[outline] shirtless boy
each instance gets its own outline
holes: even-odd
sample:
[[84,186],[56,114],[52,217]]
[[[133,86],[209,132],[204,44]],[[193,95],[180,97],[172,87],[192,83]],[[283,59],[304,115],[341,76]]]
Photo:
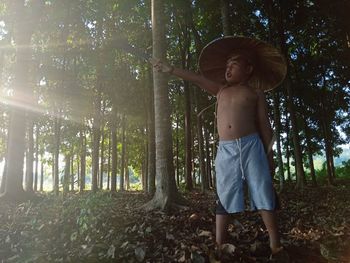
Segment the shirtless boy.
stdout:
[[[275,49],[262,41],[241,37],[225,37],[209,43],[202,51],[199,64],[202,75],[174,67],[164,62],[158,61],[153,65],[158,71],[171,74],[191,82],[217,97],[217,125],[220,142],[215,162],[217,191],[218,197],[216,212],[216,241],[218,245],[225,243],[229,214],[245,211],[243,183],[247,183],[250,195],[251,209],[259,211],[269,234],[272,255],[280,254],[283,249],[280,239],[275,211],[277,206],[275,194],[272,184],[272,174],[274,170],[272,151],[268,151],[269,145],[272,139],[272,130],[270,125],[264,91],[276,87],[283,79],[286,71],[283,59]],[[269,68],[269,59],[266,53],[275,64],[264,73],[261,64],[266,63],[265,67]],[[280,63],[280,68],[276,70],[276,61]],[[261,87],[262,83],[266,87]]]

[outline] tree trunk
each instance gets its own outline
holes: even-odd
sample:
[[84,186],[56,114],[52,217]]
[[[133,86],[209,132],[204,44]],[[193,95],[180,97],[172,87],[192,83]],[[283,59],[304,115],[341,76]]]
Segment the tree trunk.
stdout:
[[290,144],[290,131],[289,120],[287,116],[286,119],[286,141],[285,145],[286,147],[286,151],[287,171],[287,178],[290,183],[292,181],[290,167],[290,148],[289,150]]
[[205,149],[206,155],[206,171],[208,182],[208,188],[213,187],[212,174],[212,169],[211,162],[212,164],[212,159],[210,155],[210,147],[209,138],[210,134],[209,129],[204,129],[205,139],[205,143],[206,151]]
[[230,0],[220,0],[221,13],[221,17],[223,30],[224,35],[227,36],[232,35],[232,29],[230,19],[230,10],[229,8]]
[[[75,179],[74,172],[74,156],[73,152],[74,152],[72,148],[72,154],[70,164],[71,168],[70,166],[70,179],[71,187],[71,191],[74,192]],[[72,147],[73,149],[73,146]]]
[[102,191],[103,187],[103,181],[104,165],[104,150],[105,136],[104,125],[102,125],[102,130],[101,128],[102,133],[101,146],[101,158],[100,156],[101,161],[99,162],[101,162],[100,171],[100,176],[99,187]]
[[38,185],[39,167],[39,126],[37,123],[36,128],[35,145],[35,173],[34,188],[35,193],[38,189]]
[[126,156],[125,163],[125,176],[124,176],[126,184],[126,190],[130,190],[130,183],[129,172],[128,163],[128,159]]
[[115,106],[113,106],[113,113],[111,129],[112,134],[111,135],[112,139],[111,137],[112,145],[111,144],[112,152],[112,164],[111,183],[111,190],[112,192],[116,192],[117,176],[117,160],[118,162],[117,149],[117,111],[115,110]]
[[[184,91],[185,105],[185,114],[184,118],[185,130],[185,187],[187,191],[193,191],[192,170],[192,135],[191,131],[192,127],[191,120],[191,94],[190,85],[188,81],[183,80]],[[181,26],[182,32],[179,36],[180,39],[183,35],[183,44],[179,40],[179,47],[181,54],[182,67],[185,69],[189,69],[190,49],[191,40],[190,37],[190,32],[188,28],[187,21],[184,21],[184,24]],[[186,7],[188,10],[192,10],[190,5]]]
[[54,150],[53,148],[52,157],[51,173],[52,185],[52,190],[54,193],[55,186],[54,188],[55,182],[55,155]]
[[[60,119],[61,114],[58,115],[60,116],[55,118],[54,127],[55,132],[54,139],[54,184],[54,191],[55,195],[58,195],[59,193],[59,158],[60,146],[61,126],[61,117]],[[59,114],[61,111],[62,110],[59,110]]]
[[43,158],[43,154],[41,154],[41,159],[40,157],[41,162],[40,181],[40,192],[43,192],[44,180],[44,165]]
[[65,165],[63,181],[63,195],[66,196],[69,191],[69,185],[70,169],[70,158],[71,158],[69,154],[65,156]]
[[150,71],[147,71],[147,82],[149,99],[148,108],[148,112],[147,117],[148,115],[147,127],[148,127],[147,131],[148,131],[147,135],[148,143],[147,150],[148,150],[147,154],[148,158],[147,163],[147,174],[146,178],[147,184],[147,192],[153,196],[155,192],[155,183],[156,167],[155,152],[156,154],[155,145],[155,124],[154,120],[155,116],[154,107],[154,89]]
[[193,190],[192,171],[192,136],[191,105],[191,94],[189,84],[187,81],[184,81],[185,109],[185,174],[186,190],[191,191]]
[[[174,171],[172,147],[172,139],[170,115],[170,109],[167,85],[167,80],[165,74],[158,72],[155,69],[153,73],[154,84],[155,120],[156,168],[156,175],[157,181],[155,194],[153,198],[145,207],[147,209],[152,209],[159,208],[163,210],[168,210],[176,201],[180,201],[180,196],[177,190]],[[153,50],[153,56],[162,60],[165,60],[165,35],[164,0],[152,0],[152,28]]]
[[288,108],[290,113],[292,130],[292,137],[294,148],[294,152],[296,167],[296,179],[297,183],[296,187],[299,189],[303,189],[305,185],[305,175],[303,167],[302,156],[302,155],[299,136],[299,129],[297,123],[295,111],[293,101],[292,103],[293,97],[292,92],[289,84],[287,84],[288,100]]
[[274,114],[275,132],[277,148],[277,155],[278,173],[278,177],[280,181],[280,191],[282,191],[284,186],[284,173],[282,156],[281,145],[281,141],[280,137],[281,131],[281,123],[280,118],[281,120],[280,111],[280,102],[279,91],[277,90],[273,92],[274,108]]
[[317,184],[315,172],[313,160],[313,155],[311,142],[310,133],[306,119],[304,119],[304,127],[306,140],[307,146],[307,150],[309,162],[310,170],[310,174],[313,186],[317,186]]
[[81,147],[80,158],[80,162],[81,166],[80,171],[80,187],[79,191],[82,192],[84,191],[85,187],[86,168],[86,141],[85,134],[82,127],[80,131],[80,143]]
[[[18,48],[16,51],[16,59],[14,71],[13,92],[13,98],[19,107],[12,107],[10,110],[10,121],[8,131],[8,145],[6,161],[5,180],[5,187],[4,191],[1,195],[1,198],[22,200],[28,198],[24,192],[22,183],[23,181],[23,172],[25,145],[25,137],[26,121],[25,110],[20,107],[27,104],[27,101],[20,98],[31,92],[28,83],[28,65],[31,59],[31,55],[28,49]],[[28,27],[27,20],[31,19],[25,15],[26,13],[25,0],[22,1],[16,1],[13,5],[13,10],[9,10],[14,13],[14,42],[17,47],[24,46],[30,46],[30,44],[32,29]]]
[[179,127],[179,117],[177,113],[176,115],[176,150],[175,154],[176,158],[175,161],[176,159],[176,180],[178,186],[180,182],[179,173],[180,168],[179,159]]
[[197,128],[198,144],[199,162],[200,174],[202,190],[203,191],[209,190],[209,185],[207,176],[206,171],[205,157],[204,150],[203,127],[203,122],[202,115],[198,115],[199,111],[199,97],[197,87],[194,91],[195,93],[194,98],[195,96],[195,102],[197,109]]
[[124,183],[125,165],[126,155],[125,157],[126,151],[126,119],[125,114],[123,114],[122,119],[122,149],[121,162],[120,179],[120,186],[119,190],[121,191],[125,190]]
[[94,111],[93,132],[93,140],[92,161],[92,184],[91,188],[93,192],[96,192],[98,188],[98,182],[99,160],[99,153],[100,139],[101,131],[100,133],[101,125],[101,92],[99,86],[99,84],[97,84],[97,92],[94,105]]
[[[289,76],[287,76],[285,83],[286,88],[287,92],[287,101],[288,109],[290,113],[291,126],[292,130],[292,136],[294,148],[294,153],[296,166],[297,184],[297,189],[303,189],[305,184],[305,175],[303,167],[301,147],[300,145],[299,132],[295,110],[294,102],[294,98],[291,86],[292,85],[291,80]],[[277,25],[279,38],[280,43],[279,44],[281,48],[282,53],[285,57],[287,59],[287,63],[289,63],[288,57],[289,57],[288,51],[286,45],[286,41],[283,22],[284,10],[281,4],[282,2],[280,1],[280,13]]]
[[32,118],[32,116],[29,117],[27,134],[28,136],[28,149],[26,157],[26,187],[25,187],[27,192],[33,192],[33,174],[34,154],[34,124]]
[[111,151],[112,147],[111,149],[112,143],[111,144],[112,136],[112,131],[110,130],[108,134],[109,134],[108,143],[108,153],[107,170],[107,190],[110,190],[110,181],[111,165]]
[[325,119],[324,121],[324,116],[322,116],[321,125],[323,131],[325,142],[326,163],[327,165],[327,173],[328,183],[331,185],[335,184],[334,183],[334,177],[335,177],[333,173],[334,169],[332,163],[333,165],[332,158],[333,160],[331,141],[330,134],[329,136],[327,125]]

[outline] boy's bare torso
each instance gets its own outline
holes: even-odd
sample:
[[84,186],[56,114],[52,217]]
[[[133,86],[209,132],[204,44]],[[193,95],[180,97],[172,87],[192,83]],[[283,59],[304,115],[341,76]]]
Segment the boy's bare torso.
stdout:
[[241,85],[234,85],[232,86],[224,87],[217,96],[218,101],[217,116],[217,127],[220,140],[231,140],[243,137],[250,134],[257,132],[256,121],[257,102],[258,98],[257,94],[252,87]]

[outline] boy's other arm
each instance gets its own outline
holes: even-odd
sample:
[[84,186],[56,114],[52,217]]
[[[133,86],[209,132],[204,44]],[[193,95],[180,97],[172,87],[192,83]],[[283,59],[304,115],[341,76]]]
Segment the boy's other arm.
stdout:
[[273,153],[274,152],[270,149],[269,148],[270,144],[273,137],[273,133],[269,119],[268,113],[268,109],[264,92],[260,90],[257,90],[258,99],[257,104],[257,121],[259,133],[263,143],[266,152],[268,157],[270,169],[273,175],[274,170]]
[[190,82],[196,85],[205,90],[211,94],[215,96],[219,91],[221,89],[221,85],[215,82],[208,79],[201,75],[188,70],[183,69],[172,66],[164,62],[160,61],[155,61],[153,64],[157,71],[167,73],[173,75]]

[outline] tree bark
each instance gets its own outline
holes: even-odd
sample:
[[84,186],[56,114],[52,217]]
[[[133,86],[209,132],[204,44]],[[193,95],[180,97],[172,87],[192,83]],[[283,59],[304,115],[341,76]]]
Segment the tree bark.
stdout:
[[[176,186],[173,161],[171,124],[170,117],[170,109],[166,75],[154,70],[153,74],[154,84],[155,120],[156,165],[156,175],[157,181],[155,194],[153,198],[145,207],[147,209],[152,209],[159,208],[163,210],[167,210],[181,199]],[[165,35],[164,0],[152,0],[152,28],[153,50],[153,56],[162,60],[165,60]]]
[[39,155],[41,156],[40,161],[41,159],[41,163],[40,176],[40,192],[43,192],[44,180],[44,165],[43,158],[43,154]]
[[281,120],[280,111],[280,102],[279,91],[277,90],[273,92],[274,108],[274,113],[275,133],[276,137],[277,153],[278,174],[278,177],[280,181],[280,191],[282,191],[284,186],[284,173],[282,156],[281,143],[280,135],[281,133],[281,123],[280,118]]
[[80,173],[80,187],[79,191],[82,192],[85,190],[85,186],[86,168],[86,139],[83,127],[81,127],[80,132],[80,143],[81,147],[80,156],[80,166],[81,164]]
[[[94,109],[93,133],[93,140],[92,161],[92,192],[96,192],[98,188],[98,182],[99,160],[99,151],[101,132],[100,133],[101,125],[101,92],[99,86],[99,84],[97,84],[97,93],[95,98]],[[96,77],[99,78],[99,76]]]
[[210,153],[210,147],[209,138],[210,134],[209,129],[204,128],[205,139],[205,143],[206,151],[205,149],[206,155],[206,171],[208,182],[208,188],[213,187],[212,174],[212,159]]
[[54,123],[54,129],[55,133],[54,138],[54,188],[53,186],[55,195],[58,195],[59,193],[59,154],[60,150],[61,124],[61,117],[60,119],[61,114],[61,110],[59,110],[59,117],[56,117]]
[[285,128],[286,132],[286,141],[285,145],[286,147],[286,151],[287,171],[287,178],[290,183],[292,181],[290,167],[290,148],[289,150],[290,144],[290,133],[289,120],[287,116],[286,118],[286,124]]
[[111,190],[112,192],[116,192],[117,188],[116,183],[117,185],[117,164],[118,160],[117,151],[117,112],[115,108],[115,106],[113,106],[113,110],[112,108],[113,113],[111,129],[112,135],[111,133],[112,147],[111,145],[112,151],[112,163],[111,182]]
[[126,119],[125,114],[123,114],[122,119],[122,149],[121,162],[120,179],[120,185],[119,189],[120,191],[124,191],[125,189],[124,185],[125,165],[126,155],[125,157],[126,151]]
[[147,157],[148,155],[147,166],[147,192],[153,196],[155,192],[155,184],[156,166],[156,162],[155,157],[156,159],[155,140],[155,124],[154,120],[155,116],[154,107],[154,91],[153,82],[151,78],[151,73],[148,69],[147,74],[147,80],[146,80],[148,88],[149,103],[148,104],[148,120],[147,124],[148,130],[147,128],[148,133],[147,134],[148,144],[147,148],[148,152]]
[[108,153],[107,170],[107,190],[110,190],[110,181],[111,165],[111,157],[112,141],[111,143],[112,137],[112,131],[110,130],[108,134],[109,134],[108,143]]
[[230,0],[220,0],[221,13],[221,17],[223,30],[224,35],[227,36],[232,35],[232,29],[230,19],[230,12],[229,8]]
[[178,186],[180,182],[179,173],[180,168],[179,159],[179,117],[177,113],[176,116],[176,150],[175,155],[176,157],[175,161],[176,165],[176,180]]
[[70,161],[71,157],[69,154],[65,156],[65,165],[63,181],[63,195],[66,196],[69,191],[69,184],[70,168]]
[[[23,172],[25,145],[26,116],[25,111],[21,106],[25,107],[28,102],[25,97],[27,96],[32,92],[28,85],[28,70],[31,59],[31,55],[29,49],[18,48],[16,51],[16,60],[14,68],[13,93],[13,99],[20,107],[13,106],[10,110],[10,121],[8,131],[8,145],[6,161],[5,180],[5,187],[4,191],[1,195],[1,199],[24,200],[28,198],[23,189]],[[33,32],[33,24],[27,22],[32,21],[32,17],[28,15],[28,7],[25,6],[25,0],[13,2],[11,11],[14,15],[14,42],[16,47],[24,46],[26,47],[30,46],[31,37]]]
[[34,188],[35,193],[38,189],[38,185],[39,167],[39,126],[38,124],[34,127],[36,127],[35,146],[35,173]]
[[30,117],[29,117],[27,134],[28,136],[28,149],[26,157],[26,187],[25,187],[27,192],[29,192],[33,193],[33,174],[34,154],[34,125],[33,121],[32,116]]
[[71,187],[71,191],[74,192],[75,179],[74,172],[74,151],[73,151],[74,149],[72,144],[72,152],[71,150],[72,154],[70,164],[70,179]]
[[[294,148],[294,152],[296,167],[297,185],[295,186],[299,189],[303,189],[305,185],[305,175],[303,167],[301,147],[300,145],[299,132],[295,110],[293,92],[291,86],[292,85],[291,80],[289,76],[287,76],[285,83],[287,94],[287,101],[288,109],[290,113],[291,126],[292,130],[292,136]],[[287,60],[287,65],[289,62],[288,58],[289,56],[288,51],[286,45],[286,41],[284,29],[283,20],[284,11],[281,0],[279,1],[280,13],[277,25],[279,38],[280,43],[279,43],[282,53]]]
[[306,140],[307,146],[307,150],[309,162],[310,170],[310,174],[313,186],[317,186],[317,184],[315,172],[313,160],[313,155],[311,142],[310,133],[306,119],[304,119],[304,128]]
[[101,145],[101,155],[100,160],[101,158],[100,171],[100,176],[99,187],[102,191],[103,187],[103,181],[104,165],[104,150],[105,136],[104,125],[102,125],[101,132],[102,132]]

